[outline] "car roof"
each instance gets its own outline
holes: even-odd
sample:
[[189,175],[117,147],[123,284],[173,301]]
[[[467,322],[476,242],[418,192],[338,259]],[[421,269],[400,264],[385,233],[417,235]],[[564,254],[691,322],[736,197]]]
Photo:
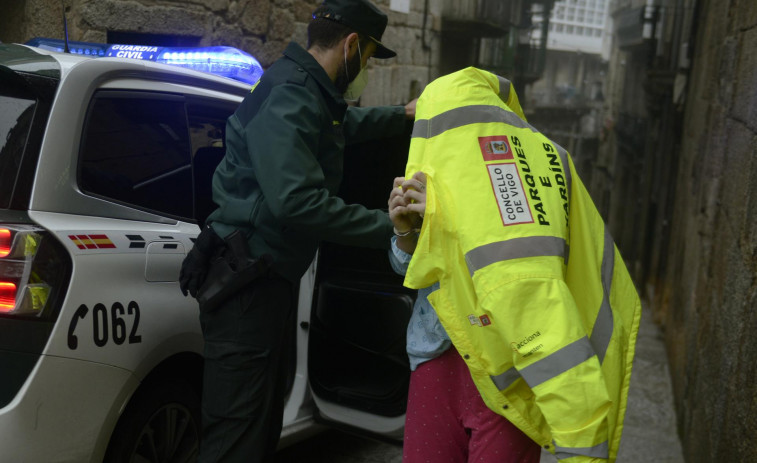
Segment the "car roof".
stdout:
[[[123,63],[125,68],[137,69],[141,68],[145,71],[165,75],[169,80],[171,75],[179,78],[185,77],[191,80],[200,79],[226,88],[229,93],[244,94],[249,93],[252,86],[247,83],[209,73],[166,64],[125,58],[88,56],[54,51],[49,50],[24,44],[13,44],[28,49],[40,55],[50,58],[56,62],[60,69],[60,80],[65,79],[72,69],[83,62],[102,62],[104,68],[112,69],[112,63]],[[24,70],[17,67],[14,70]],[[0,64],[4,64],[1,60]]]

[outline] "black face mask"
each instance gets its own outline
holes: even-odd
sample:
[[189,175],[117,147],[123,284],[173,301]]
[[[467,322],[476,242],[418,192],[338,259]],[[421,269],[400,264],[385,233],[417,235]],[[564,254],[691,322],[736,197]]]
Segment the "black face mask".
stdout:
[[352,82],[361,70],[361,61],[360,54],[356,53],[355,54],[352,59],[347,62],[346,67],[345,66],[344,61],[340,66],[337,72],[337,76],[335,82],[335,86],[340,94],[344,94],[350,82]]

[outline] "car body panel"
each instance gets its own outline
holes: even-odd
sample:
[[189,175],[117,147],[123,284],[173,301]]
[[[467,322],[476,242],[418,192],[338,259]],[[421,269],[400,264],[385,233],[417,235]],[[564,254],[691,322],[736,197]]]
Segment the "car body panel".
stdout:
[[127,370],[102,364],[47,355],[43,355],[19,393],[11,403],[0,410],[0,446],[2,453],[0,460],[22,462],[101,462],[110,435],[121,411],[131,393],[138,385],[137,379]]
[[[192,246],[191,238],[200,231],[194,224],[170,225],[53,213],[31,212],[30,216],[39,224],[52,231],[71,253],[74,267],[74,274],[56,324],[44,354],[72,358],[111,365],[131,371],[140,379],[161,360],[177,352],[187,351],[201,353],[202,345],[196,300],[182,297],[178,285],[179,259],[171,262],[172,281],[151,282],[145,277],[151,272],[149,254],[151,247],[155,247],[157,252],[164,252],[163,246],[169,246],[168,255],[175,256],[177,251],[184,252]],[[154,351],[163,352],[155,356]]]

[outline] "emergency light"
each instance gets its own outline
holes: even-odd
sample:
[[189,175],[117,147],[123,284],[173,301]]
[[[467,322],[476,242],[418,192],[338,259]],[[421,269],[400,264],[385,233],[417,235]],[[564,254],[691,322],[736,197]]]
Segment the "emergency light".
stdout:
[[[254,85],[263,73],[262,67],[254,57],[237,48],[224,46],[202,47],[165,47],[138,45],[107,44],[68,41],[70,53],[84,56],[97,57],[113,57],[135,59],[173,65],[230,78]],[[51,51],[63,52],[65,45],[64,39],[35,38],[26,42],[27,45]]]

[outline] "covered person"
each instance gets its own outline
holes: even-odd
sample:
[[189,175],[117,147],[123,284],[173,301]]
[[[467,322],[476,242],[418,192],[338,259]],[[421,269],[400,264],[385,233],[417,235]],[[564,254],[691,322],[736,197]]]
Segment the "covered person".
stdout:
[[[406,174],[422,181],[423,187],[406,182],[402,195],[405,199],[392,214],[397,235],[413,253],[405,278],[405,286],[418,289],[431,288],[427,298],[434,311],[426,319],[426,326],[433,326],[436,315],[452,345],[459,353],[484,403],[562,461],[573,463],[615,461],[619,447],[641,308],[637,292],[614,244],[578,175],[568,153],[527,123],[509,80],[475,68],[468,68],[433,81],[419,98]],[[423,204],[423,225],[414,239],[409,218]],[[406,435],[413,432],[410,413],[415,405],[409,402]],[[429,433],[422,436],[433,443],[435,436]]]
[[[219,207],[206,219],[210,226],[202,231],[182,267],[181,288],[200,300],[200,321],[205,343],[200,462],[233,461],[260,462],[275,451],[282,427],[288,338],[293,328],[297,283],[314,257],[319,241],[387,249],[393,228],[386,212],[348,204],[335,195],[343,175],[344,144],[402,133],[414,113],[414,105],[370,108],[348,108],[345,97],[356,98],[365,82],[362,77],[369,58],[390,58],[396,54],[381,43],[388,17],[367,0],[327,0],[316,9],[309,24],[307,50],[291,42],[281,57],[267,70],[226,124],[226,154],[215,172],[212,185],[213,200]],[[246,283],[219,304],[209,304],[204,297],[206,287],[231,288],[225,280],[214,281],[215,273],[207,273],[210,256],[220,255],[234,267],[239,254],[248,254],[255,260],[256,279]],[[242,235],[243,250],[227,248],[223,240]]]
[[[487,408],[471,378],[465,363],[451,341],[427,297],[440,288],[437,281],[431,287],[419,288],[407,329],[407,351],[411,372],[406,416],[402,463],[538,463],[541,455],[539,446],[504,417]],[[415,248],[425,207],[425,174],[418,172],[408,179],[401,177],[396,179],[388,201],[390,215],[395,227],[389,261],[396,273],[405,274]]]

